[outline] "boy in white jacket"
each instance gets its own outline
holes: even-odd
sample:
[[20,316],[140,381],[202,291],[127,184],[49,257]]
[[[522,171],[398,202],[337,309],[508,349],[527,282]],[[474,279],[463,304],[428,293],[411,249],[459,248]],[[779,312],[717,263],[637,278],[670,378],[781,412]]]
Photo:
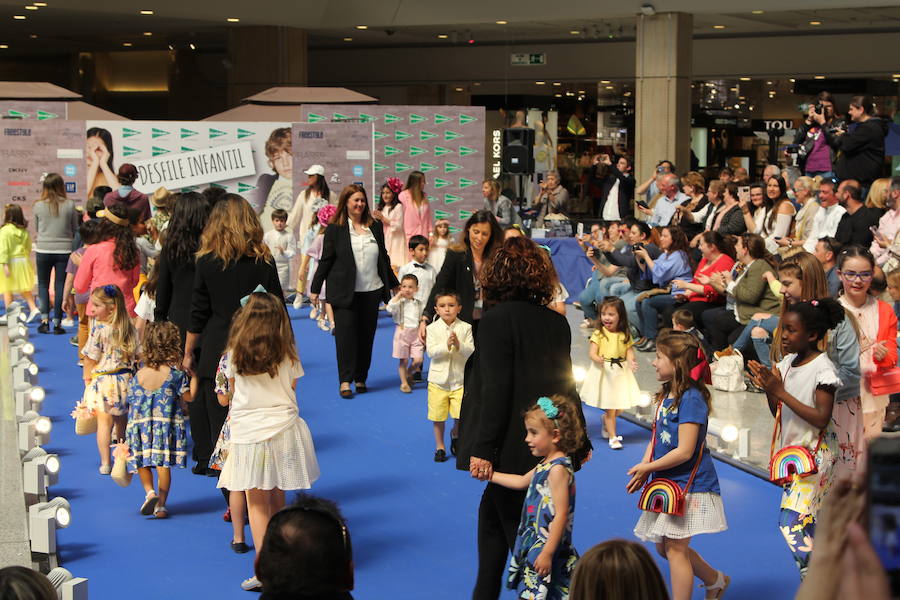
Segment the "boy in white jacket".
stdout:
[[[471,325],[457,318],[462,306],[457,293],[451,291],[438,293],[435,300],[435,310],[440,319],[428,325],[426,337],[426,350],[431,360],[428,375],[428,419],[433,422],[436,449],[434,455],[434,462],[443,462],[448,460],[444,442],[445,422],[449,415],[458,421],[463,394],[464,371],[466,362],[474,351],[474,341]],[[459,422],[455,420],[451,435],[451,453],[456,455],[456,442]]]
[[[264,235],[263,240],[272,253],[283,292],[286,297],[291,288],[290,265],[292,257],[297,253],[297,243],[294,234],[286,228],[288,215],[284,209],[277,209],[272,212],[273,229],[268,231]],[[299,289],[297,293],[303,293]]]

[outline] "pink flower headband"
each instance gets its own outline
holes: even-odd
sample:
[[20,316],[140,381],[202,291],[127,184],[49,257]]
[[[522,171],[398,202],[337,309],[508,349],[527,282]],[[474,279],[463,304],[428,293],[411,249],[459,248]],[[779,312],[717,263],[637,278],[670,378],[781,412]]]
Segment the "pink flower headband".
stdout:
[[336,212],[336,206],[328,204],[318,211],[317,216],[319,224],[324,227],[328,225],[329,222]]
[[402,183],[400,179],[396,177],[391,177],[387,179],[385,184],[395,195],[399,195],[402,190]]

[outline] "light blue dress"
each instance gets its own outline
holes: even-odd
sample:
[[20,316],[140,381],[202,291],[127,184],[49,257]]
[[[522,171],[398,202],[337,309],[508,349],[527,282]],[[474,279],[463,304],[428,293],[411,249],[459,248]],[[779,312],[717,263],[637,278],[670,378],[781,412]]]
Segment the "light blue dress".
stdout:
[[180,399],[182,394],[189,389],[189,379],[185,373],[172,368],[167,378],[161,386],[154,390],[147,390],[139,384],[137,376],[131,377],[128,398],[130,407],[126,432],[126,440],[132,457],[128,463],[129,472],[133,472],[142,467],[185,467],[186,459],[186,433]]

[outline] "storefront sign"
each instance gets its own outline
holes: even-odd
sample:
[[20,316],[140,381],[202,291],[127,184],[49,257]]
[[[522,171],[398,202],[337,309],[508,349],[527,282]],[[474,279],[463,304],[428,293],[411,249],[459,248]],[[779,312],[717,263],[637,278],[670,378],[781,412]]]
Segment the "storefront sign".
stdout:
[[499,179],[502,168],[502,129],[494,129],[492,132],[491,157],[491,171],[493,179]]
[[166,154],[132,163],[137,167],[139,178],[135,185],[137,189],[145,193],[150,193],[160,187],[174,190],[253,175],[256,173],[251,143],[245,142],[231,144],[176,154]]
[[766,119],[754,119],[752,122],[752,129],[756,131],[785,130],[794,128],[793,120],[789,119],[768,120]]
[[511,53],[511,66],[546,66],[547,62],[546,53]]

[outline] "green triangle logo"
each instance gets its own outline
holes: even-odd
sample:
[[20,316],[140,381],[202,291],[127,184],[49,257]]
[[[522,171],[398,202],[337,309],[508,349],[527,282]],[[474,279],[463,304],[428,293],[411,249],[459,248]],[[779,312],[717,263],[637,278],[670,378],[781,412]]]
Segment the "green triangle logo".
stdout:
[[448,193],[444,195],[444,204],[450,204],[461,201],[465,198],[460,196]]
[[453,120],[453,118],[448,116],[437,114],[436,114],[434,118],[435,125],[436,124],[442,124]]
[[453,226],[451,226],[453,225],[449,226],[449,231],[451,234],[455,234],[460,232],[462,231],[459,227]]
[[391,146],[386,145],[384,148],[384,152],[385,156],[389,157],[394,155],[397,154],[402,153],[402,150]]
[[421,141],[425,141],[438,137],[438,135],[427,131],[422,130],[424,131],[420,131],[419,138]]
[[140,150],[126,146],[124,146],[123,149],[123,155],[127,157],[130,156],[137,155],[135,154],[140,154]]
[[410,114],[409,119],[409,123],[412,124],[417,124],[427,120],[427,118],[423,116],[415,114]]
[[435,218],[440,220],[441,219],[448,219],[452,216],[449,212],[441,210],[435,210],[434,213]]
[[403,172],[411,169],[411,166],[407,164],[399,162],[395,163],[395,172]]
[[435,189],[440,189],[444,187],[452,186],[452,182],[444,179],[439,178],[435,178],[435,182],[434,185]]
[[185,193],[190,192],[198,191],[200,189],[199,186],[190,186],[182,188],[181,187],[181,191]]
[[427,200],[432,203],[435,202],[437,202],[439,199],[435,196],[426,196]]
[[8,115],[12,117],[25,119],[29,117],[31,115],[28,113],[26,113],[11,109],[8,110]]
[[426,162],[421,162],[418,169],[424,173],[434,170],[438,168],[437,166]]
[[365,123],[373,122],[377,120],[377,117],[372,115],[361,113],[360,113],[359,117],[362,122]]
[[463,125],[473,122],[477,120],[477,118],[469,115],[461,114],[459,117],[459,122],[462,126]]
[[211,138],[215,138],[227,135],[225,131],[217,130],[219,129],[210,128],[209,131],[208,137]]
[[380,132],[376,131],[373,131],[373,138],[376,140],[382,139],[388,136],[387,135],[387,134]]
[[168,135],[170,133],[166,131],[158,128],[153,127],[151,131],[151,135],[153,139],[154,139]]
[[239,182],[238,185],[237,189],[238,193],[241,193],[255,189],[256,189],[256,186],[241,182]]
[[152,156],[154,157],[162,155],[169,153],[169,150],[162,148],[154,146],[152,148]]
[[401,141],[409,138],[413,136],[412,135],[406,132],[401,131],[397,130],[394,135],[395,141]]
[[447,162],[445,163],[444,164],[444,169],[445,173],[450,173],[459,170],[463,168],[462,166],[454,163]]
[[391,124],[402,120],[402,117],[390,114],[386,114],[385,113],[384,118],[386,124]]
[[449,130],[444,132],[444,140],[446,141],[450,141],[463,137],[462,135],[456,132],[450,131]]
[[379,172],[387,169],[387,165],[386,165],[379,163],[374,163],[373,167],[375,172]]
[[248,137],[255,135],[255,132],[239,128],[238,127],[237,134],[237,138],[240,139]]
[[333,121],[344,121],[349,120],[353,118],[348,115],[346,115],[338,113],[333,113],[332,118]]
[[472,211],[460,209],[458,215],[459,213],[459,218],[460,220],[464,220],[468,219],[473,215]]
[[197,135],[197,132],[185,128],[181,128],[180,131],[180,136],[182,139],[196,135]]
[[464,146],[460,146],[459,148],[459,152],[460,156],[464,157],[467,156],[474,154],[478,152],[476,149]]
[[140,131],[131,129],[126,127],[123,127],[122,132],[122,136],[125,138],[136,136],[140,134]]
[[37,120],[46,120],[58,118],[58,114],[48,112],[41,110],[37,110]]
[[418,156],[422,154],[427,153],[427,152],[428,151],[423,148],[415,146],[410,146],[409,151],[409,155],[412,157]]
[[191,152],[195,150],[193,149],[185,146],[181,146],[180,150],[182,151],[180,152]]
[[435,146],[434,153],[435,156],[439,157],[454,152],[451,149],[439,146]]
[[459,183],[459,187],[462,189],[475,185],[478,182],[465,178],[460,178]]
[[316,123],[321,122],[326,120],[326,117],[322,115],[311,113],[307,114],[307,122],[312,123]]
[[210,183],[210,187],[226,190],[228,189],[226,185],[221,184],[213,182],[214,183]]

